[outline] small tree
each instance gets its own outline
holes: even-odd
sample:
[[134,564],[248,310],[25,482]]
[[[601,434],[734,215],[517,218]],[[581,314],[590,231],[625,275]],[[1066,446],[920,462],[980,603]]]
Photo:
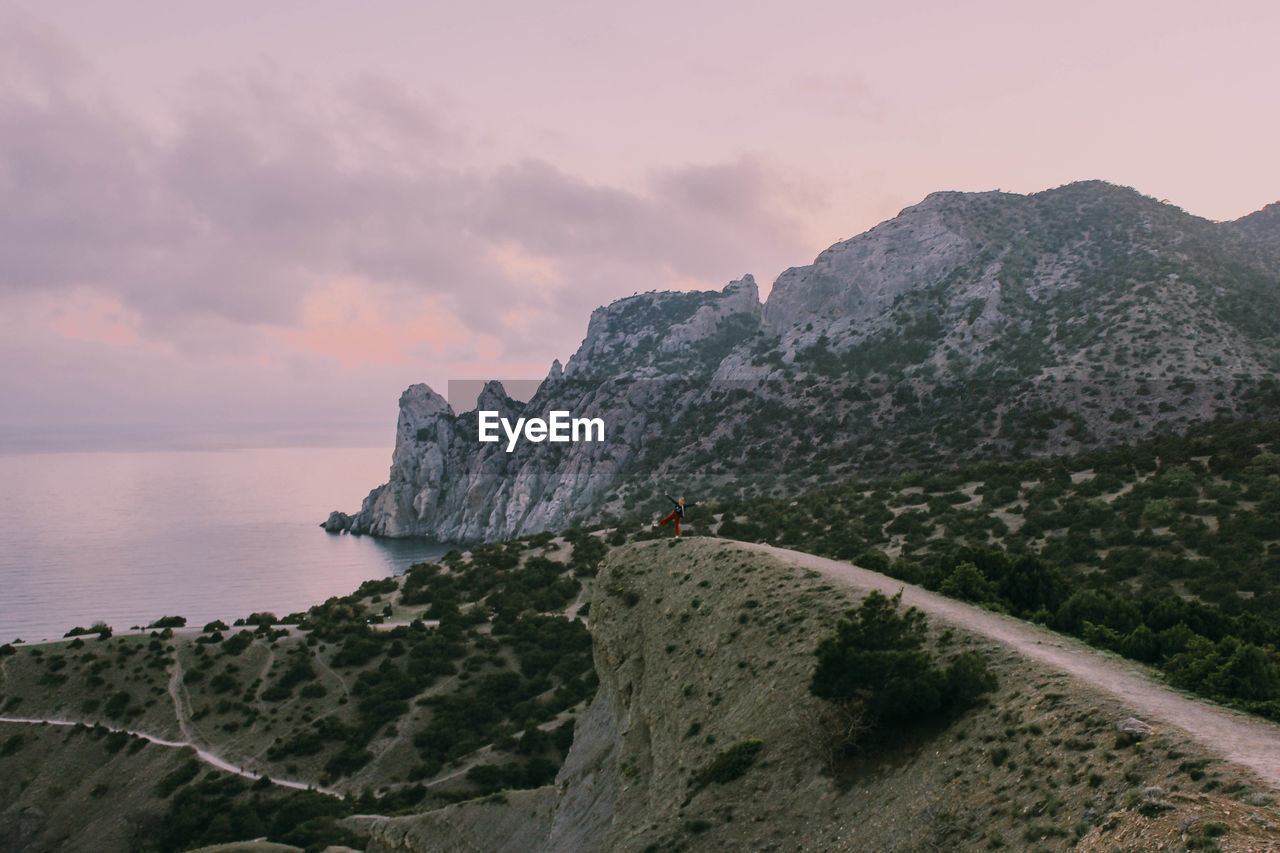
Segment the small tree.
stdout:
[[974,563],[965,561],[960,563],[942,583],[938,590],[946,596],[974,602],[993,602],[998,600],[998,591],[996,583],[988,578]]
[[862,719],[870,730],[890,724],[895,725],[931,717],[956,713],[970,706],[980,694],[995,688],[996,681],[979,655],[967,652],[958,656],[945,668],[938,666],[932,654],[926,650],[927,616],[913,606],[900,612],[901,592],[891,598],[873,590],[858,608],[850,610],[837,626],[836,635],[820,640],[816,652],[818,660],[810,689],[817,696],[839,704]]

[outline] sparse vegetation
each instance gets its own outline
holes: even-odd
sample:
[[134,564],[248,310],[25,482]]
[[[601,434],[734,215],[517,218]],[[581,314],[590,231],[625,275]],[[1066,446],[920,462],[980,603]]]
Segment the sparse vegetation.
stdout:
[[948,595],[1019,615],[1162,669],[1173,684],[1266,716],[1280,717],[1280,525],[1280,423],[1254,422],[1201,426],[1185,434],[1061,459],[1035,460],[931,473],[907,473],[891,481],[851,482],[823,488],[795,501],[765,497],[721,503],[719,535],[778,544],[853,562]]
[[926,648],[927,617],[914,607],[899,613],[901,593],[891,598],[873,590],[858,608],[849,610],[837,626],[835,635],[821,640],[816,649],[817,664],[809,690],[824,699],[844,705],[867,722],[866,734],[934,717],[957,714],[971,706],[981,694],[995,689],[996,681],[981,657],[972,651],[959,654],[943,668]]
[[762,741],[757,739],[747,739],[739,742],[717,754],[713,760],[693,778],[692,787],[696,790],[711,784],[726,784],[740,778],[755,764],[764,745]]

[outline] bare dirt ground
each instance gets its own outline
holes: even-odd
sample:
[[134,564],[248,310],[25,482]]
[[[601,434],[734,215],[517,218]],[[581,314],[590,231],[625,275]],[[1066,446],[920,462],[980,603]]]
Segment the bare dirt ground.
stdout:
[[932,617],[1007,645],[1023,656],[1054,667],[1116,697],[1150,721],[1158,720],[1182,730],[1196,742],[1232,763],[1248,767],[1274,788],[1280,789],[1280,726],[1186,695],[1159,682],[1141,666],[1100,651],[1074,639],[1024,621],[991,612],[844,562],[768,545],[742,543],[742,547],[772,556],[791,566],[817,571],[835,582],[865,590],[875,589],[891,595],[903,590],[903,604],[916,607]]

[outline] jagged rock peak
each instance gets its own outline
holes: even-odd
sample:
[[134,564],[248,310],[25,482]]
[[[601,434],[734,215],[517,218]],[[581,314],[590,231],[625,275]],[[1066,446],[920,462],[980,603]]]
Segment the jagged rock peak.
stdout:
[[425,383],[418,383],[408,387],[402,394],[399,400],[399,406],[402,418],[408,418],[412,420],[422,420],[434,415],[443,414],[454,414],[445,398],[435,392]]
[[752,274],[748,273],[737,280],[732,281],[721,290],[722,295],[733,298],[737,301],[748,303],[745,307],[759,304],[759,288]]
[[501,382],[497,380],[488,380],[478,396],[476,408],[480,410],[492,411],[496,410],[504,413],[512,411],[515,406],[514,401],[510,398]]
[[[634,375],[660,372],[655,364],[663,358],[684,350],[685,366],[701,360],[701,355],[687,351],[691,345],[710,342],[722,335],[740,336],[741,327],[756,326],[761,309],[755,278],[747,275],[718,291],[653,291],[621,299],[592,312],[585,339],[563,370],[566,376],[580,376],[587,372],[594,374],[617,374],[623,367]],[[727,324],[734,329],[727,329],[725,321],[735,317],[743,319]]]
[[564,375],[564,370],[559,359],[554,359],[550,369],[543,383],[551,383],[553,384],[562,380]]

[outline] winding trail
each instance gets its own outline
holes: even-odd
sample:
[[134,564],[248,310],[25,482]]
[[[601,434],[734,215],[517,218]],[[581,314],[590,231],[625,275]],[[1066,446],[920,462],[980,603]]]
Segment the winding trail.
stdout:
[[1185,731],[1193,739],[1233,763],[1248,767],[1274,788],[1280,789],[1280,725],[1202,700],[1191,698],[1153,679],[1141,666],[1107,655],[1075,639],[1005,615],[994,613],[847,563],[768,545],[736,542],[740,548],[770,555],[786,565],[817,571],[833,581],[862,590],[879,590],[889,596],[903,590],[903,604],[915,607],[940,620],[1006,645],[1021,655],[1067,673],[1115,697],[1143,717],[1159,720]]
[[[175,717],[182,737],[194,745],[197,739],[193,731],[193,725],[183,703],[182,694],[186,693],[182,665],[180,659],[180,652],[176,647],[173,654],[173,667],[168,685],[168,691],[173,704]],[[188,693],[185,700],[190,704],[190,698]]]
[[[262,775],[235,765],[192,743],[185,741],[172,741],[145,732],[71,720],[15,717],[0,716],[0,723],[47,725],[67,727],[83,726],[87,728],[103,728],[113,732],[122,732],[160,746],[179,749],[188,748],[194,749],[198,760],[218,769],[247,779],[256,780],[262,779]],[[271,783],[278,786],[299,790],[312,790],[342,799],[344,795],[340,792],[297,781],[268,777]]]
[[258,686],[254,693],[254,700],[261,708],[262,704],[261,693],[267,688],[267,679],[275,662],[275,650],[270,646],[266,646],[267,655],[263,665],[257,677]]
[[338,683],[348,701],[350,701],[351,695],[348,687],[345,681],[323,658],[319,653],[313,654],[313,659],[317,666]]

